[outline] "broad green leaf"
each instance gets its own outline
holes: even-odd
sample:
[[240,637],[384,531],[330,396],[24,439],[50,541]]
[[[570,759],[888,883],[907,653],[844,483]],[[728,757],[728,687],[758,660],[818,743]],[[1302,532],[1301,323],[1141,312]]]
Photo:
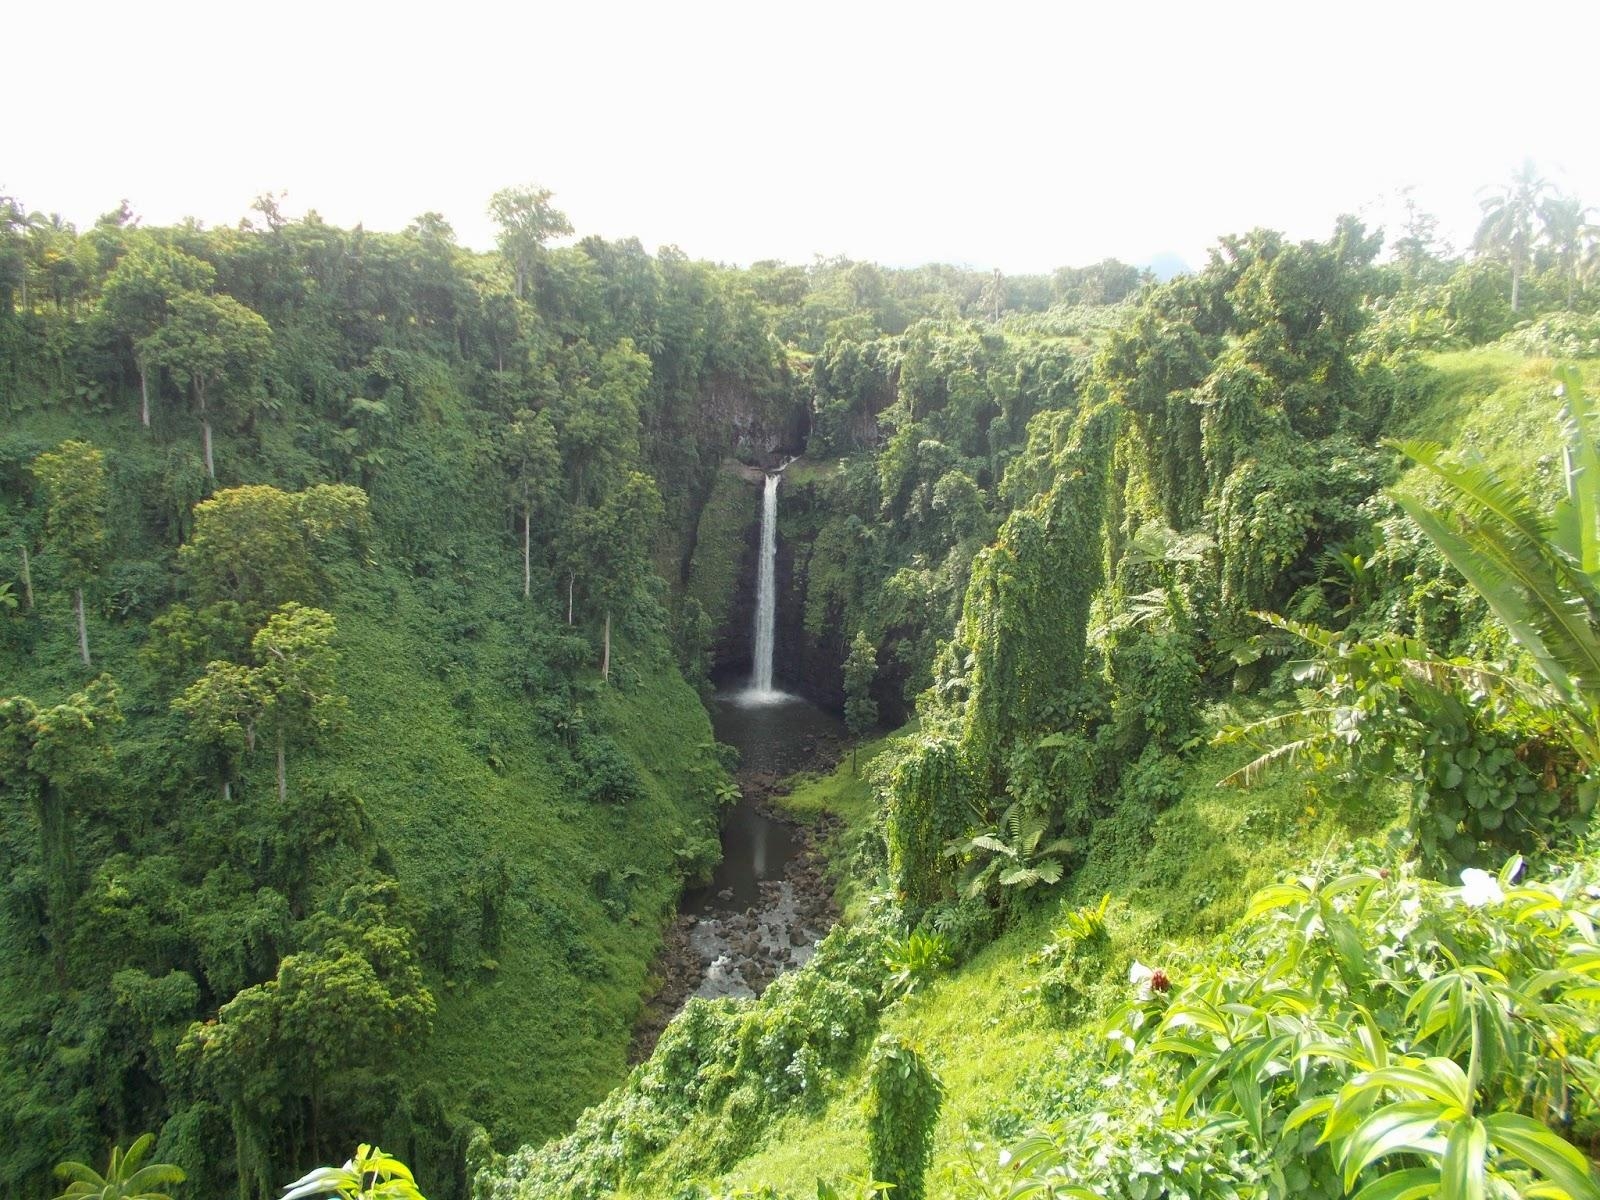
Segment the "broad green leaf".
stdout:
[[1441,1168],[1441,1193],[1452,1200],[1485,1200],[1485,1157],[1487,1141],[1485,1127],[1477,1120],[1458,1121],[1449,1136]]
[[1600,1200],[1600,1188],[1587,1160],[1581,1152],[1536,1120],[1514,1113],[1497,1113],[1485,1118],[1484,1124],[1491,1140],[1498,1149],[1520,1160],[1568,1192],[1572,1200]]
[[1307,1123],[1330,1112],[1334,1106],[1335,1098],[1331,1095],[1323,1095],[1306,1100],[1296,1107],[1285,1120],[1283,1127],[1283,1134],[1290,1133]]
[[1430,1102],[1406,1102],[1390,1105],[1370,1115],[1352,1134],[1342,1151],[1344,1185],[1348,1191],[1364,1169],[1385,1155],[1398,1152],[1426,1153],[1434,1139],[1429,1136],[1439,1123],[1441,1106]]
[[1407,1168],[1388,1174],[1367,1184],[1351,1200],[1422,1200],[1426,1197],[1434,1197],[1440,1190],[1440,1173],[1436,1167]]

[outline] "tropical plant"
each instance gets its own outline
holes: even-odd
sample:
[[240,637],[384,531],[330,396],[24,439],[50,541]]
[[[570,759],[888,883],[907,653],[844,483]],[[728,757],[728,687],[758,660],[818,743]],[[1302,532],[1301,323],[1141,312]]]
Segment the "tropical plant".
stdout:
[[124,1153],[117,1145],[112,1147],[106,1171],[103,1175],[86,1164],[74,1161],[63,1161],[54,1168],[56,1177],[70,1182],[55,1200],[171,1200],[162,1189],[167,1185],[185,1182],[185,1172],[177,1166],[163,1163],[144,1163],[145,1158],[155,1141],[154,1134],[146,1133],[136,1139]]
[[1274,737],[1277,744],[1220,783],[1248,785],[1273,764],[1301,759],[1360,778],[1397,777],[1420,786],[1412,822],[1429,859],[1458,865],[1473,861],[1483,843],[1504,851],[1535,848],[1566,818],[1583,819],[1596,805],[1595,766],[1600,763],[1600,455],[1592,435],[1593,414],[1575,373],[1562,371],[1567,439],[1564,495],[1548,517],[1526,491],[1480,462],[1452,463],[1434,443],[1396,443],[1398,448],[1442,483],[1444,496],[1436,500],[1395,492],[1394,499],[1481,597],[1531,662],[1539,678],[1530,682],[1503,668],[1462,659],[1441,659],[1416,640],[1390,634],[1367,640],[1264,613],[1259,617],[1313,647],[1316,658],[1297,667],[1297,679],[1318,689],[1302,708],[1218,734],[1218,742]]
[[909,934],[904,940],[891,944],[884,958],[884,964],[889,972],[884,984],[885,996],[910,995],[940,970],[949,966],[953,960],[948,937],[940,932],[928,932],[918,929]]
[[878,718],[878,705],[871,695],[871,686],[877,672],[876,649],[863,630],[858,630],[852,642],[843,667],[844,684],[846,693],[845,710],[846,727],[852,738],[851,755],[851,770],[855,774],[857,745],[862,736],[873,728]]
[[986,1170],[977,1175],[987,1194],[1148,1199],[1158,1196],[1356,1197],[1360,1199],[1513,1196],[1600,1200],[1600,1183],[1579,1147],[1599,1129],[1600,947],[1595,940],[1600,875],[1592,858],[1535,881],[1518,881],[1525,864],[1514,858],[1496,875],[1468,868],[1458,887],[1432,883],[1401,868],[1365,868],[1292,878],[1262,890],[1252,901],[1231,953],[1193,966],[1180,983],[1134,964],[1127,998],[1094,1032],[1101,1049],[1084,1102],[1092,1109],[1025,1137],[1006,1154],[1009,1189]]
[[1414,786],[1411,825],[1428,862],[1454,868],[1477,861],[1486,845],[1494,855],[1539,848],[1565,823],[1579,823],[1594,807],[1593,790],[1583,778],[1580,762],[1542,708],[1538,691],[1515,677],[1464,659],[1440,660],[1416,640],[1389,634],[1367,640],[1269,614],[1256,614],[1261,620],[1304,641],[1316,656],[1295,665],[1295,678],[1315,687],[1301,707],[1218,732],[1214,743],[1255,742],[1269,745],[1258,757],[1219,781],[1219,786],[1252,786],[1270,767],[1298,762],[1358,784],[1388,778]]
[[1423,442],[1392,443],[1444,485],[1444,499],[1435,503],[1400,491],[1392,494],[1396,501],[1489,606],[1513,639],[1527,652],[1545,684],[1547,707],[1562,718],[1563,731],[1588,764],[1600,764],[1600,449],[1595,440],[1594,411],[1576,372],[1569,368],[1556,372],[1565,401],[1564,494],[1551,515],[1545,516],[1526,489],[1480,462],[1447,462],[1439,445]]
[[1058,940],[1070,940],[1081,943],[1104,941],[1108,935],[1107,916],[1111,894],[1105,893],[1098,905],[1093,907],[1081,906],[1065,914],[1055,934]]
[[1066,838],[1045,839],[1050,829],[1050,817],[1017,801],[1010,804],[997,821],[962,839],[956,839],[947,844],[943,854],[966,863],[967,870],[963,883],[963,893],[971,899],[986,893],[994,886],[1024,890],[1040,884],[1054,885],[1062,878],[1064,856],[1074,851],[1075,843]]
[[412,1173],[403,1163],[374,1146],[362,1143],[354,1156],[341,1167],[323,1167],[315,1169],[288,1187],[282,1200],[308,1200],[312,1198],[335,1197],[345,1200],[425,1200],[415,1183]]
[[890,1185],[897,1200],[921,1200],[925,1193],[925,1174],[931,1158],[935,1128],[945,1088],[912,1045],[894,1034],[884,1034],[876,1042],[869,1065],[869,1086],[867,1104],[868,1150],[872,1178]]

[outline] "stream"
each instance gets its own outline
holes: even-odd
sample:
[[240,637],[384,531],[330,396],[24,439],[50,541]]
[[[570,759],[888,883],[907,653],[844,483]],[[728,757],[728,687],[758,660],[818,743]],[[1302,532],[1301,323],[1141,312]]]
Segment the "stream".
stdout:
[[769,690],[756,694],[743,689],[718,692],[711,709],[716,738],[740,750],[741,760],[736,775],[742,798],[724,813],[721,834],[723,856],[708,884],[685,892],[654,969],[663,982],[636,1030],[634,1054],[642,1058],[672,1016],[692,997],[757,997],[777,975],[805,964],[837,915],[806,829],[775,815],[766,800],[785,778],[798,771],[831,769],[842,750],[843,726],[836,717],[799,696]]

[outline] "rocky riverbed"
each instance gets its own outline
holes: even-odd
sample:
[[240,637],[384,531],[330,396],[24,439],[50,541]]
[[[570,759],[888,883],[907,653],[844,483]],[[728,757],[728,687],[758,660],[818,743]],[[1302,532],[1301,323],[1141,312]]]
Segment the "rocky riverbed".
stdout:
[[745,804],[754,804],[764,818],[785,824],[800,848],[786,863],[782,878],[757,881],[755,901],[741,909],[730,906],[735,897],[731,888],[702,895],[690,909],[677,914],[667,932],[652,972],[661,982],[636,1026],[632,1053],[634,1062],[647,1057],[664,1028],[691,997],[758,997],[779,974],[805,964],[838,915],[818,848],[833,831],[834,823],[829,817],[807,827],[789,820],[768,801],[773,782],[751,780],[747,782]]

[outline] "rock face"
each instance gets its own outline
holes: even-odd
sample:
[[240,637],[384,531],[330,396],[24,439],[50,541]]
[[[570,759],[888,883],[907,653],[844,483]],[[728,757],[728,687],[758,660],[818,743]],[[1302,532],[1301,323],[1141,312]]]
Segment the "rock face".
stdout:
[[[820,533],[843,518],[830,477],[802,458],[786,471],[778,502],[777,584],[775,675],[777,684],[837,713],[844,703],[842,667],[852,633],[837,603],[827,603],[809,632],[806,625],[807,597],[812,588],[811,572]],[[751,664],[759,548],[762,469],[728,462],[720,469],[715,487],[700,516],[687,587],[712,619],[712,664],[715,677],[732,683],[748,676]],[[905,679],[899,662],[883,661],[874,691],[884,723],[893,723],[907,715],[902,692]]]
[[[761,497],[765,471],[727,462],[702,513],[690,567],[689,589],[713,620],[712,667],[716,677],[732,680],[748,675],[752,661],[760,535]],[[793,484],[787,477],[778,492],[779,520],[776,571],[777,584],[775,678],[778,684],[837,711],[842,705],[842,682],[819,670],[829,651],[812,652],[804,626],[805,566],[815,534],[815,498],[810,486]],[[839,664],[832,665],[831,676],[839,675]]]

